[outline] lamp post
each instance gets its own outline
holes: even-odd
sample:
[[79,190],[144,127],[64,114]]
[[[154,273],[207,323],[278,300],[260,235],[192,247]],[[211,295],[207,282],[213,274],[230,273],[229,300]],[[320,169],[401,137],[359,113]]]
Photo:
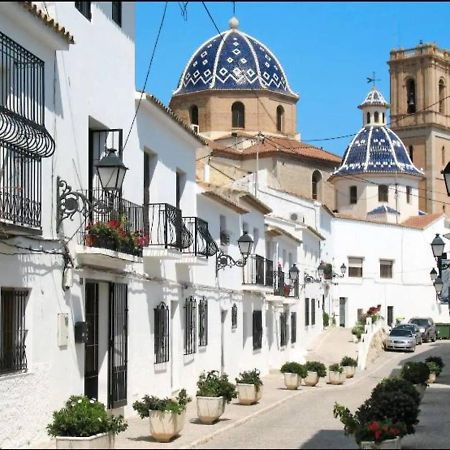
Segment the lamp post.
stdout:
[[[450,264],[442,262],[442,259],[446,258],[446,254],[444,251],[445,243],[438,233],[431,243],[432,252],[437,264],[438,272],[434,267],[430,272],[430,278],[435,288],[437,297],[439,300],[441,295],[444,285],[442,278],[442,271],[448,269],[450,266]],[[450,176],[450,171],[449,162],[445,170],[449,169],[449,178]],[[449,302],[449,314],[450,312],[450,300]],[[447,177],[446,182],[447,184]]]
[[299,270],[296,265],[297,264],[293,264],[293,265],[289,270],[289,278],[293,281],[294,285],[298,281],[299,275]]
[[246,264],[248,258],[251,253],[253,245],[253,240],[246,230],[243,235],[238,239],[238,245],[242,258],[243,259],[237,260],[233,259],[232,257],[226,254],[221,250],[217,253],[216,258],[216,277],[220,269],[227,267],[234,267],[232,266],[244,267]]
[[123,163],[121,159],[116,154],[116,149],[111,148],[106,150],[107,154],[97,163],[96,168],[100,183],[103,189],[107,192],[120,192],[126,172],[128,169]]
[[438,298],[439,298],[442,292],[443,287],[443,283],[441,278],[439,277],[434,281],[434,285],[436,292]]
[[450,196],[450,161],[446,166],[440,173],[444,175],[444,179],[448,196]]

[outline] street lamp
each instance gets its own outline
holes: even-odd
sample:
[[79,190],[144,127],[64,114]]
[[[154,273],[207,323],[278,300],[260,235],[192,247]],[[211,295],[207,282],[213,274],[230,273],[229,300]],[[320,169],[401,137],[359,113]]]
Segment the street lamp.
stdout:
[[442,292],[443,287],[443,283],[441,278],[439,277],[434,281],[434,285],[436,292],[437,296],[439,297]]
[[340,269],[342,277],[344,277],[347,270],[347,268],[345,264],[343,263],[340,267]]
[[449,162],[441,173],[442,174],[444,175],[444,179],[447,191],[448,196],[450,196],[450,162]]
[[438,274],[435,268],[434,268],[430,271],[430,276],[432,282],[433,280],[433,283],[436,279],[438,275]]
[[437,234],[431,243],[431,244],[433,255],[436,259],[442,257],[445,245],[445,243],[442,239],[439,234]]
[[107,192],[120,192],[126,172],[128,169],[123,163],[121,159],[116,154],[116,149],[112,148],[107,150],[107,154],[97,163],[96,168],[100,183],[103,189]]
[[243,259],[239,260],[235,260],[230,256],[226,254],[220,249],[216,256],[216,277],[219,270],[223,269],[228,266],[229,267],[237,266],[240,267],[244,267],[246,264],[248,258],[251,253],[254,241],[246,230],[243,235],[238,239],[238,246]]
[[298,280],[299,276],[299,270],[296,265],[297,264],[293,264],[293,265],[289,270],[289,278],[293,281],[294,285]]

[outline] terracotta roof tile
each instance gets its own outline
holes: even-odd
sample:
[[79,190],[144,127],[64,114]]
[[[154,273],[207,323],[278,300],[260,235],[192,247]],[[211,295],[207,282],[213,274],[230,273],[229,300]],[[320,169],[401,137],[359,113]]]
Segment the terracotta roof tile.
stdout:
[[402,222],[402,224],[409,227],[418,228],[422,229],[427,227],[438,219],[445,215],[442,213],[434,213],[436,214],[431,214],[419,216],[413,216]]

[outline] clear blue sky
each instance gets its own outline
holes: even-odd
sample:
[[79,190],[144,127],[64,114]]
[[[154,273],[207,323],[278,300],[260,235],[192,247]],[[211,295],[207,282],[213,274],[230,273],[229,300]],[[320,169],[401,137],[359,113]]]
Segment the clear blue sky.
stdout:
[[[251,2],[236,2],[236,15],[240,22],[240,29],[261,41],[271,49],[283,65],[292,89],[301,95],[297,107],[297,127],[304,141],[355,133],[361,125],[361,113],[356,107],[363,99],[370,87],[365,80],[374,70],[380,80],[377,85],[388,100],[389,96],[389,75],[387,62],[391,48],[414,48],[420,41],[437,43],[441,47],[450,48],[450,3],[422,2],[375,3]],[[201,2],[188,2],[186,22],[182,16],[177,2],[170,2],[164,25],[146,89],[167,104],[185,65],[192,54],[203,42],[217,33]],[[136,83],[138,90],[142,88],[148,64],[165,2],[138,2],[136,25],[137,30],[136,41],[137,62]],[[221,31],[228,29],[228,21],[233,11],[233,2],[206,2],[207,6]],[[313,143],[341,155],[349,142],[349,138]]]

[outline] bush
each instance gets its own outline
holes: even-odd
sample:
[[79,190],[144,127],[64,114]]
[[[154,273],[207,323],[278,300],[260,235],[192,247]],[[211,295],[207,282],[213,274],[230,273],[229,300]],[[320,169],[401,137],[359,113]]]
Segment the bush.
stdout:
[[218,370],[214,370],[207,373],[203,372],[199,377],[197,384],[198,389],[197,396],[214,397],[218,397],[223,396],[228,404],[231,400],[237,396],[237,393],[234,385],[228,381],[228,375],[224,374],[220,376]]
[[305,378],[307,375],[307,370],[305,366],[296,362],[287,362],[282,365],[282,366],[280,370],[282,373],[292,373],[296,374],[301,378]]
[[245,371],[240,373],[238,378],[235,379],[236,383],[249,384],[254,384],[257,392],[258,391],[259,391],[260,386],[264,385],[260,377],[260,371],[257,369],[255,369],[251,371]]
[[341,365],[337,363],[333,364],[332,363],[329,367],[329,371],[332,372],[344,373],[343,372],[343,367],[339,366]]
[[400,376],[406,380],[407,380],[414,384],[426,384],[430,374],[430,370],[427,364],[423,362],[408,362],[402,367]]
[[357,367],[357,360],[347,356],[344,356],[341,361],[340,365],[344,367],[345,366]]
[[104,404],[84,396],[71,396],[65,404],[65,407],[58,411],[53,411],[53,422],[47,425],[47,431],[50,436],[87,437],[102,433],[108,433],[117,434],[127,429],[127,424],[122,416],[108,416]]
[[329,326],[330,318],[328,313],[324,312],[323,313],[323,327],[327,327]]
[[441,369],[439,365],[434,362],[431,361],[426,363],[429,369],[431,374],[436,374],[434,375],[439,376],[441,372]]
[[317,373],[319,377],[325,377],[327,373],[325,365],[323,363],[316,361],[308,361],[305,363],[305,367],[306,371],[310,371],[315,372]]
[[352,329],[352,334],[356,336],[358,340],[360,340],[362,335],[364,332],[364,325],[360,324],[356,324]]
[[430,356],[425,359],[425,361],[426,363],[431,362],[436,363],[440,368],[441,370],[441,372],[445,365],[443,362],[442,358],[438,356]]
[[165,398],[161,399],[155,396],[150,397],[147,395],[143,397],[142,401],[135,401],[133,404],[133,409],[136,410],[141,419],[149,417],[149,411],[166,411],[175,413],[180,414],[186,410],[187,405],[191,400],[191,398],[187,396],[186,390],[183,388],[175,399]]
[[411,397],[418,406],[420,402],[420,395],[414,386],[411,382],[399,377],[391,377],[383,380],[374,388],[371,394],[371,398],[377,399],[381,394],[386,393],[400,392]]

